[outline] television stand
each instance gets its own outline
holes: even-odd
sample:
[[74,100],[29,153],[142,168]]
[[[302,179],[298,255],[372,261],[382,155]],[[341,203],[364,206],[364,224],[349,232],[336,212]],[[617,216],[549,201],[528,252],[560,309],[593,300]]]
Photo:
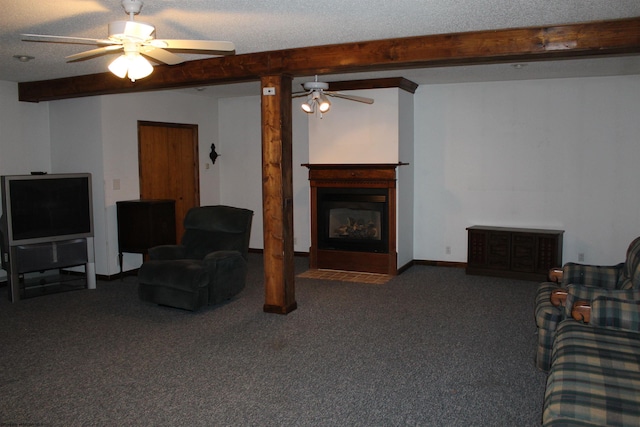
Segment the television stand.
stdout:
[[[93,248],[93,238],[77,238],[68,240],[10,246],[8,260],[4,259],[7,270],[7,276],[9,299],[14,302],[27,297],[37,288],[40,294],[81,288],[96,289],[94,253]],[[61,274],[61,269],[85,265],[84,277],[70,274]],[[57,270],[59,274],[41,274]],[[37,277],[28,278],[29,274]],[[3,256],[7,256],[6,252]]]

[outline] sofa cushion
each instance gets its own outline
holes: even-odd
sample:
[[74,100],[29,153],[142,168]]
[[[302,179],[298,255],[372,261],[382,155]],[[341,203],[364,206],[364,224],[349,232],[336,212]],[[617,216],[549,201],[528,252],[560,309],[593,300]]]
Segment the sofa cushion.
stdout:
[[629,331],[594,327],[571,320],[566,320],[561,322],[556,332],[550,372],[547,381],[543,414],[543,426],[561,425],[583,425],[616,426],[640,425],[640,333]]

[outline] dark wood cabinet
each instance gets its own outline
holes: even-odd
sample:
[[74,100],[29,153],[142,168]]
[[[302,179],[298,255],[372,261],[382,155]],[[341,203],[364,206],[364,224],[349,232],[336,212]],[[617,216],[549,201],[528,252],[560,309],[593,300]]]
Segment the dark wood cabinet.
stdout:
[[545,281],[550,268],[562,265],[563,230],[555,230],[519,228],[476,226],[468,227],[468,255],[466,273],[474,275],[483,275]]
[[122,256],[123,252],[147,254],[149,248],[160,245],[176,243],[175,206],[175,200],[132,200],[117,202],[118,240],[120,271],[122,275]]

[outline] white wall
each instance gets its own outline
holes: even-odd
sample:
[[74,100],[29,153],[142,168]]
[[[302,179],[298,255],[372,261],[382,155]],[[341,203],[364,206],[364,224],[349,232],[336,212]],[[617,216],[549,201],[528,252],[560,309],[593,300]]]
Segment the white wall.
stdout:
[[[374,104],[368,104],[332,97],[330,99],[332,106],[330,111],[321,117],[317,114],[309,115],[309,162],[313,164],[340,164],[395,163],[399,162],[398,143],[399,134],[398,127],[399,102],[398,95],[398,89],[394,88],[370,90],[357,90],[345,92],[352,95],[374,98]],[[300,112],[299,102],[294,102],[294,113]]]
[[[50,115],[51,155],[52,173],[71,173],[88,172],[92,174],[92,190],[94,233],[94,249],[97,273],[104,274],[103,264],[98,260],[105,260],[108,255],[107,247],[103,242],[108,241],[104,204],[103,172],[103,158],[102,141],[103,125],[101,119],[101,97],[91,97],[71,100],[67,100],[50,103]],[[85,268],[76,268],[83,272]]]
[[[640,169],[637,165],[640,154],[640,75],[632,76],[477,83],[420,86],[415,99],[415,164],[415,259],[466,261],[466,227],[477,224],[485,225],[551,228],[564,229],[564,261],[577,261],[579,253],[584,253],[584,262],[611,263],[623,261],[628,243],[640,233],[640,199],[636,194],[640,180]],[[453,248],[450,255],[445,254],[445,246]]]
[[32,171],[51,171],[51,155],[49,133],[49,112],[48,103],[27,103],[18,101],[18,83],[0,81],[0,175],[9,175],[28,174]]
[[[200,171],[200,201],[202,205],[219,203],[219,177],[218,164],[212,165],[208,156],[211,143],[217,143],[217,105],[214,99],[182,92],[167,91],[83,98],[51,102],[50,107],[52,120],[51,133],[53,163],[70,170],[93,172],[96,269],[97,274],[112,275],[119,273],[118,259],[116,201],[139,199],[138,141],[137,124],[138,120],[177,123],[198,124]],[[124,253],[124,271],[139,267],[142,261],[142,255]]]
[[414,95],[404,90],[398,90],[398,149],[399,161],[407,164],[399,166],[396,170],[397,176],[397,189],[396,193],[397,201],[397,219],[396,223],[397,247],[397,264],[399,269],[414,260],[414,194],[415,190],[414,177],[416,166],[414,156]]
[[[0,175],[15,175],[28,174],[33,171],[42,171],[51,172],[51,153],[49,133],[49,108],[48,103],[27,103],[18,101],[18,83],[0,81]],[[5,280],[6,272],[0,268],[0,280]],[[2,208],[0,203],[0,213]]]
[[[262,153],[261,130],[261,100],[259,96],[225,98],[219,101],[219,125],[221,185],[221,204],[248,208],[254,211],[250,244],[251,248],[264,249],[262,203]],[[294,251],[308,252],[310,245],[310,226],[308,170],[300,165],[309,162],[309,150],[307,120],[306,114],[294,107],[292,119],[293,169]]]

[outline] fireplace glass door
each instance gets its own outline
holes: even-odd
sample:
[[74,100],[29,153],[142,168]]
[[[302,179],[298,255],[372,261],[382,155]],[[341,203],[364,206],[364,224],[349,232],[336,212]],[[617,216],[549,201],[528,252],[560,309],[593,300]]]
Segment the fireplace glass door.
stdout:
[[318,249],[326,249],[388,253],[388,220],[387,216],[388,202],[387,189],[318,188]]

